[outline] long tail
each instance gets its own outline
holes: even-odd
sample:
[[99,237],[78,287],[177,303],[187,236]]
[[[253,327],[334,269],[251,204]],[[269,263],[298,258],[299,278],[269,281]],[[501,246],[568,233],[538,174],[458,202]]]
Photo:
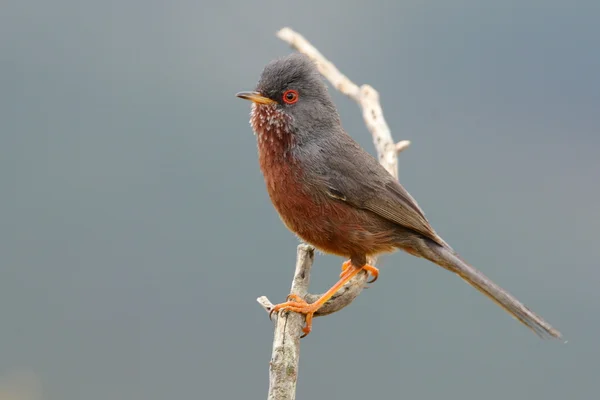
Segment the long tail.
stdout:
[[428,240],[424,245],[428,249],[421,249],[421,255],[433,262],[455,273],[472,286],[477,289],[495,302],[511,315],[533,331],[539,336],[545,338],[549,337],[562,338],[562,334],[542,318],[533,312],[508,292],[496,284],[482,273],[462,260],[451,248],[438,245],[438,244]]

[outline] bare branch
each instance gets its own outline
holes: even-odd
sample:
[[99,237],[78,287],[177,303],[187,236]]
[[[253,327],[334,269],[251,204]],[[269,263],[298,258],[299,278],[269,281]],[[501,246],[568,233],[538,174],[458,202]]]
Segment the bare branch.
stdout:
[[[293,400],[295,396],[300,346],[300,338],[304,321],[304,316],[296,313],[281,313],[276,322],[272,354],[270,365],[270,380],[268,400]],[[310,271],[314,258],[314,247],[302,244],[298,246],[296,267],[290,293],[305,297],[307,293],[310,280]],[[265,304],[270,302],[264,297]]]
[[[362,109],[363,119],[373,138],[379,161],[394,177],[398,178],[397,154],[411,145],[408,139],[395,143],[383,115],[378,92],[369,85],[358,86],[343,74],[301,35],[289,28],[283,28],[277,33],[278,37],[300,52],[310,57],[316,64],[322,75],[339,91],[356,101]],[[284,312],[277,316],[274,336],[273,349],[270,365],[270,379],[269,400],[295,400],[295,393],[300,347],[300,338],[305,320],[304,316],[296,313]],[[314,303],[321,295],[308,294],[310,271],[314,258],[314,247],[303,244],[298,246],[296,268],[291,290],[291,294],[296,294],[302,297],[309,303]],[[349,305],[363,290],[369,275],[363,271],[351,280],[315,313],[315,317],[331,314]],[[256,300],[269,313],[274,305],[264,295]],[[370,259],[369,263],[374,266],[377,259]]]
[[[270,365],[270,386],[268,400],[294,399],[299,359],[300,339],[305,321],[304,316],[296,313],[281,313],[272,315],[275,320],[275,329],[272,354]],[[314,248],[306,244],[300,244],[297,249],[297,258],[294,276],[290,292],[292,294],[296,294],[304,298],[310,303],[316,301],[321,295],[312,295],[307,293],[310,281],[310,272],[314,259]],[[338,291],[335,296],[320,309],[318,315],[326,315],[335,312],[349,304],[359,295],[363,288],[364,282],[360,278],[355,278]],[[264,295],[256,300],[269,313],[274,305]],[[367,276],[366,272],[361,274],[365,280]]]
[[408,140],[403,140],[397,143],[396,144],[396,152],[399,153],[406,149],[410,145],[410,141]]

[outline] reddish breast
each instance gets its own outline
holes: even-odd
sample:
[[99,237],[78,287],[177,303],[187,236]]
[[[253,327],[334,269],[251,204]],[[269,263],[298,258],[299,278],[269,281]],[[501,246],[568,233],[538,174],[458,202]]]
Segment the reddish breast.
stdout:
[[300,183],[302,178],[302,171],[299,165],[292,155],[292,149],[296,144],[293,136],[290,131],[289,122],[290,117],[278,110],[275,106],[254,104],[251,116],[251,123],[257,138],[259,164],[262,171],[270,198],[282,219],[290,229],[299,235],[309,219],[316,216],[310,211],[314,209],[314,201],[309,193],[305,191]]
[[310,192],[302,183],[303,173],[300,163],[293,156],[293,149],[296,143],[290,127],[290,117],[279,110],[275,106],[265,105],[253,105],[251,117],[251,123],[257,137],[257,141],[260,167],[264,177],[268,193],[273,204],[286,226],[304,240],[315,245],[319,242],[328,241],[330,226],[315,194]]
[[305,241],[326,252],[346,256],[357,253],[370,254],[376,250],[387,251],[392,248],[386,242],[383,248],[377,250],[376,242],[384,243],[382,235],[389,236],[389,231],[382,232],[380,227],[371,226],[373,221],[372,216],[341,202],[334,201],[322,193],[314,193],[304,182],[302,166],[293,155],[293,149],[296,144],[289,125],[289,116],[269,105],[254,105],[251,116],[251,123],[257,137],[259,162],[270,198],[281,218],[288,228]]

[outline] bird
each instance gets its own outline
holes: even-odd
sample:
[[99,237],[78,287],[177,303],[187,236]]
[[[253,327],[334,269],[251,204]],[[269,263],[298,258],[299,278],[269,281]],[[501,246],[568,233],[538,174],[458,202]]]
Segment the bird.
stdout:
[[270,200],[285,226],[302,240],[323,252],[346,258],[339,281],[311,305],[298,295],[290,294],[285,302],[275,305],[270,312],[289,311],[306,315],[302,338],[311,332],[314,313],[322,306],[346,283],[363,270],[372,275],[371,283],[379,276],[378,269],[366,262],[369,257],[401,250],[417,257],[423,258],[457,275],[489,298],[539,336],[545,338],[561,338],[561,333],[505,290],[465,261],[438,235],[413,197],[372,155],[362,148],[343,128],[339,114],[316,64],[308,56],[296,52],[271,61],[264,67],[254,91],[238,92],[236,96],[251,102],[250,124],[256,137],[259,163]]

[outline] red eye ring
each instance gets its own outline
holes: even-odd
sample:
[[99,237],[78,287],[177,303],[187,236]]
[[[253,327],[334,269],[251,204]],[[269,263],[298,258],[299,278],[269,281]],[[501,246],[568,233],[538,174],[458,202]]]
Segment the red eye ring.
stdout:
[[293,104],[297,102],[299,98],[298,92],[295,90],[291,89],[284,92],[282,97],[284,102],[287,104]]

